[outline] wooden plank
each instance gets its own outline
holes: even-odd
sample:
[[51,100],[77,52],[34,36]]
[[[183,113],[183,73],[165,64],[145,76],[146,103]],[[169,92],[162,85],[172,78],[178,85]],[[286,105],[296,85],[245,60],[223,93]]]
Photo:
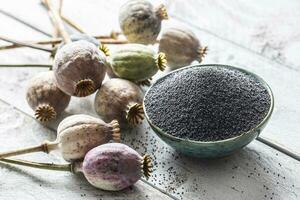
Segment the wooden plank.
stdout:
[[[24,20],[50,34],[54,33],[53,32],[53,28],[51,23],[47,14],[40,4],[40,0],[16,1],[9,1],[1,0],[1,10],[5,11],[18,17]],[[0,13],[1,22],[10,22],[5,26],[1,27],[1,34],[9,36],[16,39],[30,40],[32,38],[39,39],[48,38],[48,37],[40,33],[33,31],[24,25],[11,19],[8,17]],[[19,30],[13,32],[10,30]],[[4,17],[6,18],[4,21]],[[28,31],[21,31],[26,30]]]
[[[150,129],[151,128],[145,123],[130,132],[124,132],[123,142],[131,146],[141,153],[149,153],[155,161],[154,173],[149,180],[151,183],[181,199],[196,199],[201,197],[209,199],[217,199],[222,196],[222,197],[234,199],[262,199],[266,196],[273,199],[297,199],[300,188],[300,181],[296,178],[300,171],[300,163],[275,150],[255,141],[242,150],[231,156],[226,158],[213,160],[204,160],[191,158],[177,154],[175,151],[163,143]],[[21,144],[36,144],[45,140],[45,133],[44,129],[37,125],[39,128],[28,128],[22,124],[20,127],[25,130],[34,130],[26,133],[24,137],[17,137],[21,140],[12,144],[10,141],[5,142],[3,149],[7,150],[18,146]],[[4,129],[3,132],[11,135],[3,135],[6,140],[15,139],[16,134],[20,134],[20,129],[12,135],[10,130]],[[4,115],[4,118],[8,118],[13,124],[20,124],[12,120],[16,117],[10,118]],[[87,107],[77,107],[77,112],[81,109],[85,110]],[[34,159],[43,159],[40,154]],[[54,130],[58,125],[50,125]],[[11,113],[11,111],[5,111],[2,113]],[[52,135],[51,140],[56,136]],[[6,127],[8,123],[4,122]],[[35,136],[36,140],[32,141]]]
[[[210,51],[204,61],[204,63],[218,63],[238,66],[253,72],[264,78],[273,90],[275,98],[275,109],[271,121],[262,133],[262,135],[286,146],[300,153],[300,144],[293,141],[299,141],[300,137],[296,130],[300,122],[300,108],[298,103],[300,99],[300,89],[299,72],[283,67],[279,64],[275,64],[258,55],[249,53],[238,47],[228,42],[219,39],[196,29],[194,29],[195,33],[210,47]],[[178,23],[175,20],[174,23]]]
[[300,29],[299,25],[300,21],[300,2],[296,0],[292,0],[287,2],[278,0],[245,1],[239,0],[230,3],[216,0],[210,1],[202,1],[192,0],[187,3],[182,1],[168,0],[168,9],[172,17],[197,26],[203,31],[210,34],[239,46],[268,58],[269,59],[298,71],[300,70],[300,59],[297,53],[300,46]]
[[[179,155],[157,138],[145,123],[130,133],[125,133],[124,142],[134,147],[141,153],[148,152],[155,158],[156,164],[155,171],[150,181],[152,183],[183,199],[217,199],[222,198],[229,199],[298,199],[298,195],[300,191],[300,186],[299,179],[296,178],[299,173],[299,163],[273,149],[267,147],[259,142],[253,142],[246,148],[234,155],[227,158],[215,160],[204,160],[194,159]],[[269,126],[263,134],[270,134],[270,136],[276,138],[273,131],[278,130],[277,139],[283,137],[287,141],[283,134],[288,134],[290,142],[295,141],[295,129],[289,124],[283,133],[283,124],[273,123],[274,117],[277,121],[287,120],[285,116],[285,111],[294,111],[291,107],[287,107],[282,103],[287,102],[292,105],[296,105],[296,100],[290,99],[292,91],[297,91],[298,86],[296,80],[298,74],[288,70],[282,70],[282,67],[268,62],[264,59],[236,47],[236,46],[214,37],[210,35],[194,29],[196,32],[212,49],[205,62],[209,63],[213,62],[230,64],[242,66],[255,72],[264,77],[270,83],[272,88],[277,88],[275,96],[277,101],[281,102],[281,107],[276,108],[275,114]],[[1,90],[0,98],[2,98],[19,108],[31,114],[33,113],[27,106],[24,98],[25,90],[25,86],[28,79],[44,69],[0,69],[1,78],[0,82]],[[67,110],[66,115],[74,113],[90,113],[94,115],[93,106],[93,96],[84,99],[73,98],[71,104]],[[296,82],[290,88],[277,80]],[[100,9],[95,1],[88,1],[95,6],[94,10]],[[22,55],[15,54],[15,60],[24,59]],[[102,31],[97,27],[91,27],[91,30],[97,30]],[[105,18],[98,18],[100,22],[104,23]],[[55,129],[57,125],[55,124],[48,125]],[[1,53],[1,59],[6,55]],[[36,61],[33,55],[31,61]],[[173,21],[170,24],[179,22]],[[89,11],[94,14],[97,12]],[[113,10],[117,9],[113,6]],[[100,15],[104,15],[103,11]],[[299,118],[295,118],[296,122]],[[86,10],[83,12],[90,12]]]
[[[279,64],[247,51],[242,47],[223,40],[200,29],[194,28],[197,34],[203,43],[209,46],[210,50],[208,55],[203,63],[223,63],[235,65],[243,67],[252,71],[263,77],[271,86],[275,95],[275,111],[272,120],[263,133],[263,135],[295,151],[300,152],[300,143],[295,143],[294,140],[300,140],[300,136],[296,131],[300,122],[300,108],[298,103],[300,99],[299,92],[299,82],[298,77],[300,73]],[[63,9],[63,13],[78,23],[91,34],[108,34],[111,29],[118,29],[118,18],[117,13],[122,1],[114,0],[109,2],[95,1],[90,0],[85,2],[77,1],[65,1]],[[33,51],[26,51],[28,56],[31,55],[30,60],[37,62],[42,62],[34,59],[40,58],[46,60],[45,56],[43,57],[33,54]],[[177,4],[181,5],[181,3],[176,1],[168,4],[171,13],[176,13],[174,9],[178,8]],[[176,20],[170,20],[164,23],[165,27],[180,23]],[[11,57],[1,53],[1,58],[9,61]],[[187,9],[183,5],[182,13]],[[32,3],[23,6],[30,7]],[[17,14],[19,10],[12,10]],[[154,2],[158,4],[159,0]],[[87,9],[79,9],[83,7]],[[80,15],[77,15],[79,11]],[[8,27],[6,30],[10,30]],[[10,53],[15,51],[9,51]]]
[[[203,63],[217,63],[237,65],[252,71],[263,77],[270,84],[275,96],[275,111],[272,120],[263,133],[264,136],[273,140],[278,143],[290,148],[294,151],[300,153],[300,144],[293,141],[300,141],[300,136],[296,131],[300,122],[300,108],[298,103],[300,100],[299,78],[300,72],[296,71],[293,67],[282,65],[265,58],[258,54],[245,50],[242,42],[244,37],[244,32],[248,30],[244,25],[239,26],[240,24],[246,24],[242,19],[246,18],[241,17],[241,23],[234,24],[232,19],[229,27],[240,27],[239,31],[230,30],[234,33],[241,34],[236,36],[232,33],[232,39],[237,38],[234,42],[228,41],[209,33],[198,27],[198,23],[205,21],[205,24],[212,24],[217,27],[223,27],[216,23],[211,23],[215,20],[227,19],[225,14],[220,16],[212,13],[219,13],[215,10],[213,12],[207,8],[222,10],[223,6],[212,6],[211,2],[189,1],[191,2],[172,1],[166,1],[171,18],[171,20],[163,22],[164,28],[181,23],[177,20],[171,17],[174,16],[185,19],[191,19],[189,24],[196,32],[199,37],[204,44],[209,46],[210,50],[207,57]],[[109,2],[100,2],[90,1],[87,7],[90,9],[82,10],[82,16],[87,16],[86,18],[80,17],[75,12],[85,5],[79,2],[74,3],[69,1],[65,1],[64,13],[68,16],[74,19],[92,33],[101,32],[105,30],[118,29],[119,26],[117,14],[105,14],[98,9],[104,9],[109,10],[113,13],[118,13],[118,9],[123,1],[114,0]],[[261,14],[265,16],[259,8],[255,7],[255,3],[243,3],[239,1],[232,6],[257,8],[260,12],[257,15]],[[299,5],[294,0],[289,5],[285,5],[284,13],[293,5]],[[230,16],[230,13],[237,15],[234,19],[243,13],[239,11],[235,12],[229,12],[225,13]],[[275,35],[276,39],[272,39],[272,41],[280,41],[286,37]],[[297,21],[289,15],[291,17],[284,19],[290,21],[289,25]],[[268,0],[256,2],[267,6]],[[271,8],[266,15],[273,16],[274,12]],[[205,14],[212,15],[216,18],[205,18]],[[276,9],[280,7],[282,3],[276,1]],[[214,30],[218,35],[225,32],[218,30]],[[86,20],[96,18],[97,15],[99,20]],[[154,4],[159,4],[159,1],[155,1]],[[199,7],[203,13],[198,11]],[[222,28],[227,31],[231,29]],[[292,25],[288,30],[293,29]],[[109,17],[102,18],[104,15]],[[195,15],[199,12],[201,15]],[[218,5],[216,1],[214,5]],[[252,23],[253,27],[256,24]]]
[[[137,182],[133,187],[119,192],[108,192],[97,189],[91,186],[82,175],[76,175],[66,172],[55,172],[10,165],[0,163],[0,174],[1,178],[0,183],[0,199],[11,200],[20,199],[20,198],[28,200],[49,199],[96,199],[129,199],[127,200],[136,199],[173,199],[168,196],[160,192],[151,186],[141,181]],[[56,137],[54,132],[44,127],[37,122],[35,120],[16,110],[12,107],[0,101],[0,139],[2,143],[1,150],[17,148],[21,145],[33,145],[41,142],[45,140],[49,140],[53,141]],[[46,154],[40,153],[23,156],[25,159],[36,160],[43,162],[49,162],[49,160],[57,163],[63,161],[57,153]]]

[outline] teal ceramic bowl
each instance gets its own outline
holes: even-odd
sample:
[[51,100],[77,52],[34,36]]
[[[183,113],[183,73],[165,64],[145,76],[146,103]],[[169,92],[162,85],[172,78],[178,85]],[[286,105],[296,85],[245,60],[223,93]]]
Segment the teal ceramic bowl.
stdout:
[[[223,140],[205,142],[179,138],[171,135],[165,132],[159,127],[154,124],[151,120],[147,114],[147,107],[144,106],[145,116],[148,122],[155,133],[165,142],[179,152],[186,155],[191,156],[203,158],[210,158],[221,157],[229,155],[242,148],[258,137],[261,132],[266,125],[270,118],[273,111],[274,105],[274,97],[271,89],[265,81],[257,75],[246,70],[231,66],[226,65],[212,64],[207,65],[197,65],[189,66],[173,71],[166,75],[158,79],[163,81],[165,79],[171,74],[176,72],[187,68],[202,67],[216,66],[221,67],[238,70],[254,77],[262,83],[262,84],[267,90],[270,96],[271,102],[269,110],[267,114],[263,120],[254,128],[246,132],[242,133],[238,136]],[[147,92],[151,90],[152,86],[156,84],[156,81],[149,89],[146,93],[145,98],[147,97]],[[173,125],[176,126],[176,124]]]

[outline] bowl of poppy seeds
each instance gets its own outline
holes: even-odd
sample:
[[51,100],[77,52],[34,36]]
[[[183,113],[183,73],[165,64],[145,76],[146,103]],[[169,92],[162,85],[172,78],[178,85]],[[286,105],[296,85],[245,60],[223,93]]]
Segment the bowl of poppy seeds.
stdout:
[[271,90],[267,83],[260,77],[246,70],[231,66],[225,65],[209,64],[211,65],[197,65],[185,67],[174,71],[158,79],[149,89],[146,93],[144,99],[144,109],[146,118],[154,132],[164,141],[178,151],[186,155],[206,158],[219,157],[229,155],[247,145],[258,136],[267,123],[272,113],[274,105],[274,98]]

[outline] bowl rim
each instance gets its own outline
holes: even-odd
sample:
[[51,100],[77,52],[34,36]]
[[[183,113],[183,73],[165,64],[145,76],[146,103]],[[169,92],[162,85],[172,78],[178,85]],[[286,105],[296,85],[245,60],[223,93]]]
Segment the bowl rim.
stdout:
[[[229,65],[223,64],[193,64],[195,65],[191,65],[180,68],[170,72],[157,79],[148,89],[145,94],[143,100],[143,107],[145,116],[149,124],[157,130],[159,131],[159,134],[164,135],[164,136],[176,141],[180,142],[184,142],[198,144],[219,144],[236,140],[257,130],[258,130],[267,123],[273,112],[274,108],[274,96],[272,91],[270,87],[265,81],[265,80],[256,74],[245,69]],[[176,72],[190,68],[207,67],[214,67],[212,66],[223,67],[230,69],[234,69],[250,75],[259,80],[262,84],[267,90],[270,96],[270,106],[268,112],[264,118],[255,127],[251,129],[246,132],[240,134],[240,135],[222,140],[212,141],[201,141],[193,140],[186,138],[182,138],[171,135],[164,131],[153,123],[150,119],[147,113],[145,105],[145,99],[148,93],[153,86],[159,81],[166,78],[167,77]]]

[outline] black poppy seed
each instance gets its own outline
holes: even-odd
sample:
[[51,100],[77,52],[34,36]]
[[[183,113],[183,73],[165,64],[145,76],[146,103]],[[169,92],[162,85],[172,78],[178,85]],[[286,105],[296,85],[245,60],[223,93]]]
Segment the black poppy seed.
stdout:
[[187,68],[176,72],[169,75],[165,78],[157,81],[148,92],[145,98],[145,105],[146,111],[151,121],[157,126],[167,133],[177,137],[200,141],[214,141],[226,139],[237,136],[255,127],[266,115],[270,107],[271,99],[267,90],[258,79],[252,76],[234,69],[226,68],[218,66],[207,66],[205,67],[197,67]]

